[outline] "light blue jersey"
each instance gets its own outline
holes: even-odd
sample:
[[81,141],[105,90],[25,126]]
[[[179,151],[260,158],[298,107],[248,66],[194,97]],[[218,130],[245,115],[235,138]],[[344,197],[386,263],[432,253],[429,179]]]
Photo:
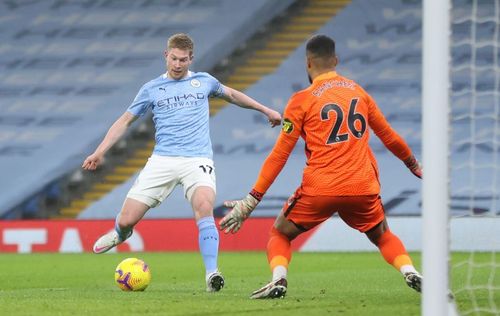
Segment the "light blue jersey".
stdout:
[[208,98],[222,95],[223,87],[219,81],[207,73],[201,72],[189,72],[186,78],[179,80],[170,79],[165,74],[143,85],[127,111],[137,116],[143,116],[151,107],[156,130],[156,144],[152,153],[163,156],[204,157],[212,159],[213,155],[209,129],[209,107]]

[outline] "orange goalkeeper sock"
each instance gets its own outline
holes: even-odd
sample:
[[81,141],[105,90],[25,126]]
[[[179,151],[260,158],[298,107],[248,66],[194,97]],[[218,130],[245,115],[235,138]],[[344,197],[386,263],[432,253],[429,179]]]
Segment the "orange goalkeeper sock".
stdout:
[[393,266],[399,271],[403,273],[407,271],[415,271],[413,264],[403,244],[400,239],[389,230],[386,230],[379,239],[377,245],[382,255],[387,262]]
[[272,228],[270,234],[270,238],[267,245],[267,255],[269,264],[271,269],[273,273],[273,280],[281,278],[286,278],[287,271],[289,262],[291,261],[291,244],[288,238],[273,227]]

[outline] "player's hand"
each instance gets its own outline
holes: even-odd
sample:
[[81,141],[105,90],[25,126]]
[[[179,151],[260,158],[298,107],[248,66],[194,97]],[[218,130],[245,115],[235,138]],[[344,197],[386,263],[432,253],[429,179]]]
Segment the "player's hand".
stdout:
[[226,234],[230,232],[235,233],[240,229],[244,220],[247,219],[260,201],[250,194],[248,194],[244,199],[235,201],[225,201],[224,205],[232,209],[219,223],[220,227]]
[[93,153],[85,159],[82,165],[82,168],[85,170],[95,170],[98,166],[102,164],[103,160],[104,160],[103,155]]
[[404,162],[407,167],[413,174],[419,178],[422,178],[423,172],[422,166],[421,165],[417,159],[416,159],[413,154],[412,156],[404,161]]
[[268,120],[272,128],[273,127],[281,125],[282,118],[280,113],[276,111],[272,110],[271,109],[267,115],[268,119]]

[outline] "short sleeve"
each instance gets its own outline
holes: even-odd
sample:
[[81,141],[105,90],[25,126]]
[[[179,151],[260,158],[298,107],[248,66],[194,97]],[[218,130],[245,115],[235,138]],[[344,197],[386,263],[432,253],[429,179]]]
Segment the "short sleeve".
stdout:
[[145,114],[148,110],[152,104],[152,100],[150,99],[148,90],[146,86],[147,85],[145,85],[141,87],[141,88],[132,103],[128,108],[127,111],[131,113],[136,116],[141,116]]
[[214,77],[209,74],[207,74],[208,82],[210,87],[210,91],[209,96],[212,97],[219,97],[223,95],[223,85]]

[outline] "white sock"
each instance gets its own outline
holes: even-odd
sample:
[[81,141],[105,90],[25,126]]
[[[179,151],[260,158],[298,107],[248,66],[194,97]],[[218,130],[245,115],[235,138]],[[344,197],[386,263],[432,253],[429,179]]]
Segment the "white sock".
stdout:
[[279,279],[282,278],[286,278],[287,276],[287,269],[285,266],[279,265],[273,269],[273,276],[272,280],[274,281]]
[[416,273],[418,274],[418,272],[414,267],[413,265],[403,265],[402,267],[401,265],[400,271],[404,276],[407,273],[411,273],[409,272]]

